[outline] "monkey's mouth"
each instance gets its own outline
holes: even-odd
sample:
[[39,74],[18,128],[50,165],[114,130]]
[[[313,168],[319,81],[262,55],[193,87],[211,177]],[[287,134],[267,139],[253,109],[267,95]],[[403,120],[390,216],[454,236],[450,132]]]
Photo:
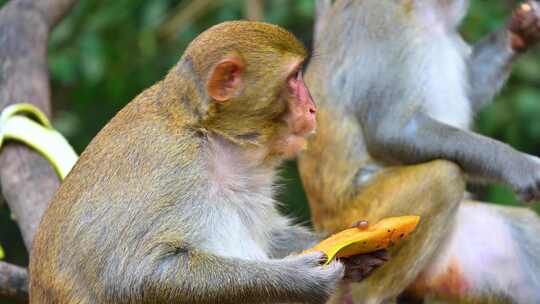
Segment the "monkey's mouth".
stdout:
[[316,134],[316,126],[314,122],[308,122],[310,123],[304,122],[293,127],[291,134],[300,137],[308,138]]
[[312,129],[311,130],[300,134],[295,134],[298,136],[302,136],[304,138],[308,139],[314,136],[315,136],[316,132],[316,127]]

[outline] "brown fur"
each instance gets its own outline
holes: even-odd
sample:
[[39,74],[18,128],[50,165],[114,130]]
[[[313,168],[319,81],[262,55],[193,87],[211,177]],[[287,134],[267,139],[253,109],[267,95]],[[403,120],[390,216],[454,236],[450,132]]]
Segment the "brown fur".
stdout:
[[[315,255],[268,261],[256,261],[227,258],[198,249],[199,242],[205,242],[212,234],[199,236],[203,228],[223,223],[219,215],[232,214],[247,222],[260,219],[268,221],[267,226],[257,228],[267,238],[276,233],[280,242],[269,240],[263,246],[272,258],[275,252],[296,252],[314,242],[315,236],[304,228],[290,225],[287,219],[279,217],[271,196],[273,170],[284,156],[271,147],[282,140],[289,130],[286,120],[290,103],[283,94],[291,62],[303,60],[306,54],[304,47],[291,34],[276,26],[262,23],[228,22],[211,28],[191,43],[177,65],[159,82],[139,95],[115,116],[91,142],[56,194],[44,216],[34,241],[30,264],[30,303],[37,303],[242,303],[308,300],[312,303],[320,303],[326,299],[344,272],[340,263],[323,269],[319,264],[322,255]],[[255,177],[262,180],[259,192],[252,194],[255,201],[249,201],[252,189],[226,189],[228,197],[208,197],[211,160],[210,151],[219,144],[238,153],[239,164],[224,164],[230,167],[251,163]],[[214,67],[226,56],[238,56],[245,64],[244,86],[226,102],[215,102],[209,98],[206,84]],[[232,210],[216,210],[215,201],[220,199]],[[223,157],[230,150],[222,149],[214,157]],[[218,183],[227,175],[217,175]],[[254,207],[239,207],[244,203]],[[250,224],[248,231],[257,229]]]

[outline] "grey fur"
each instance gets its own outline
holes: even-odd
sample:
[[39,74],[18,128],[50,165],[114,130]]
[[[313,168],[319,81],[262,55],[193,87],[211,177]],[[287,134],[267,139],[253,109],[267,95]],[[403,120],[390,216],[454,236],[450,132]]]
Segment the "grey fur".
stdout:
[[[508,77],[514,54],[510,47],[508,37],[504,28],[486,38],[475,46],[473,51],[461,38],[456,29],[464,14],[458,10],[466,8],[467,0],[444,1],[445,8],[451,7],[450,11],[437,11],[443,5],[436,1],[412,1],[412,7],[407,8],[403,1],[380,1],[376,0],[348,1],[344,0],[336,3],[340,16],[333,16],[331,11],[327,19],[335,20],[335,24],[328,24],[326,30],[335,34],[319,39],[315,47],[328,65],[334,69],[333,77],[327,80],[329,94],[341,97],[340,101],[350,111],[354,112],[362,128],[366,149],[362,154],[369,154],[375,162],[387,164],[414,164],[441,158],[451,160],[459,164],[472,179],[507,184],[524,200],[540,199],[540,159],[519,152],[507,145],[468,131],[474,113],[483,107],[503,85]],[[360,6],[344,11],[338,8],[345,5]],[[352,36],[358,41],[353,44],[347,43]],[[354,24],[345,26],[340,22],[346,22]]]

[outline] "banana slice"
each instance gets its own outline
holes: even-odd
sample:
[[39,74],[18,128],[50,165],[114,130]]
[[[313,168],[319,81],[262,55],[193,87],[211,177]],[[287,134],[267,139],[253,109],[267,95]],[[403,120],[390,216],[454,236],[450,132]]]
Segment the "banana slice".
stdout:
[[400,242],[416,229],[420,219],[420,216],[402,216],[400,217],[394,217],[383,219],[365,229],[357,228],[351,228],[335,234],[324,240],[315,246],[305,251],[304,253],[315,251],[321,251],[328,257],[327,264],[334,258],[345,257],[372,252],[389,247]]

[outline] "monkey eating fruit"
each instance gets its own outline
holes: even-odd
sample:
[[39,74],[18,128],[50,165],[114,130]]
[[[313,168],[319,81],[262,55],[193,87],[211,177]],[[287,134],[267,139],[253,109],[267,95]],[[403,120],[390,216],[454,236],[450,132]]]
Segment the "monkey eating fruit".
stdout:
[[188,303],[199,304],[222,303],[324,303],[342,279],[359,281],[387,260],[381,253],[359,256],[323,265],[324,253],[295,254],[316,244],[320,237],[279,214],[273,197],[276,168],[285,158],[293,156],[305,147],[306,137],[314,132],[316,109],[302,76],[306,52],[304,46],[289,32],[270,24],[238,21],[220,24],[199,35],[188,47],[177,65],[160,81],[139,95],[115,116],[91,142],[57,192],[43,218],[34,241],[30,264],[30,303]]

